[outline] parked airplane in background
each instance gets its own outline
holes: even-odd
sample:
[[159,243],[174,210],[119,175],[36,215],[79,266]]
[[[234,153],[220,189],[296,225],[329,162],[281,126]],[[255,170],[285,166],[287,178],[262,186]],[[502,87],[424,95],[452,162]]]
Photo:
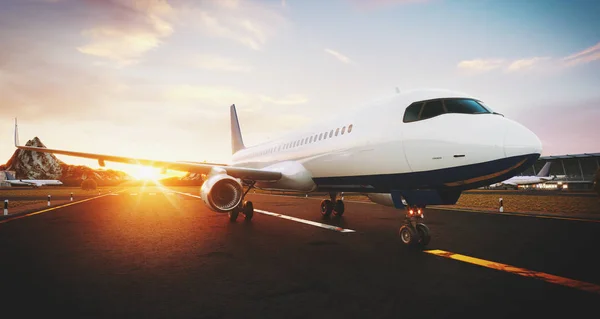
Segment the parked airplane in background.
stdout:
[[230,106],[232,161],[231,165],[187,162],[170,162],[24,146],[18,145],[16,120],[15,125],[15,146],[21,149],[97,159],[102,167],[106,161],[146,165],[207,175],[200,191],[202,198],[208,207],[217,212],[228,213],[231,221],[235,221],[241,211],[249,221],[254,211],[252,202],[243,200],[251,188],[308,192],[327,192],[331,198],[321,201],[321,213],[324,217],[344,215],[344,202],[336,198],[340,192],[356,192],[374,194],[372,201],[406,209],[406,219],[400,230],[401,239],[406,245],[422,247],[428,244],[430,236],[427,226],[419,221],[426,205],[455,204],[462,191],[500,182],[521,172],[532,165],[540,156],[543,147],[537,136],[525,127],[493,111],[479,100],[467,95],[444,90],[415,90],[397,94],[391,98],[368,107],[326,118],[323,122],[301,130],[290,132],[281,138],[248,148],[243,142],[235,105]]
[[521,185],[529,185],[543,183],[552,180],[556,178],[556,176],[550,176],[549,172],[550,170],[551,162],[546,162],[538,174],[533,176],[515,176],[508,179],[497,184],[495,184],[499,186],[504,185],[516,186]]
[[32,187],[48,186],[53,185],[51,186],[63,185],[62,181],[56,180],[40,180],[20,179],[16,179],[11,173],[7,172],[6,173],[6,178],[5,182],[7,182],[14,186],[34,186]]

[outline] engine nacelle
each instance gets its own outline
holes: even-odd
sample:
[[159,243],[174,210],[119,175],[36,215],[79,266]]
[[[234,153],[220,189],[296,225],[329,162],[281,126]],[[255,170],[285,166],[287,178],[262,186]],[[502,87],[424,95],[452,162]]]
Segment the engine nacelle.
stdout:
[[204,182],[200,190],[201,197],[207,206],[214,211],[221,213],[227,213],[240,204],[243,193],[243,188],[240,182],[236,179],[226,174],[216,174],[208,177]]
[[390,206],[393,207],[395,206],[390,193],[368,193],[367,196],[372,202],[386,206]]

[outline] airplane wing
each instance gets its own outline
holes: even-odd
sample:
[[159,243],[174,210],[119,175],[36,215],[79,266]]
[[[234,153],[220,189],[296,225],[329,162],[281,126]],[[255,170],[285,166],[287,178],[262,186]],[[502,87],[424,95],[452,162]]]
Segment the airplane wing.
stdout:
[[19,145],[18,138],[18,131],[17,122],[15,118],[15,146],[19,149],[47,153],[51,153],[86,158],[98,160],[99,164],[103,166],[105,161],[150,166],[165,169],[170,169],[180,171],[205,174],[209,174],[213,168],[222,168],[230,176],[243,179],[257,181],[278,181],[283,175],[279,172],[259,169],[231,166],[216,164],[188,162],[176,162],[142,159],[118,156],[71,151]]
[[506,181],[502,182],[502,184],[514,186],[517,186],[517,184],[518,183],[509,181]]

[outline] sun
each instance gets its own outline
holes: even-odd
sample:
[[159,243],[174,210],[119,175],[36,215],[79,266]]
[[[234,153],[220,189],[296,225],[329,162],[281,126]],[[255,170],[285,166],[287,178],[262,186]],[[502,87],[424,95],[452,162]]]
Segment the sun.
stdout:
[[131,175],[138,180],[155,180],[159,179],[161,174],[160,169],[155,168],[146,166],[138,166],[137,169],[132,172]]

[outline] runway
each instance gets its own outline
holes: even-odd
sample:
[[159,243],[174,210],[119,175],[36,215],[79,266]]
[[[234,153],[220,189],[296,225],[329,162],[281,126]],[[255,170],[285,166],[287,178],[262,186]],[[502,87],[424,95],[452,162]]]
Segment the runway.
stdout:
[[[503,318],[533,313],[541,317],[575,316],[595,311],[600,295],[600,261],[596,256],[600,239],[600,223],[580,221],[486,214],[462,211],[425,209],[425,221],[433,234],[426,252],[408,249],[400,244],[397,232],[403,213],[390,207],[346,201],[346,212],[341,219],[322,220],[317,199],[249,194],[258,212],[250,223],[241,216],[236,223],[229,223],[227,215],[212,212],[194,195],[135,188],[114,196],[103,196],[77,204],[0,223],[0,297],[4,313],[23,316],[55,313],[72,317],[217,318],[245,317],[276,318],[334,317],[355,318],[441,317],[478,316]],[[549,281],[543,275],[556,276]]]

